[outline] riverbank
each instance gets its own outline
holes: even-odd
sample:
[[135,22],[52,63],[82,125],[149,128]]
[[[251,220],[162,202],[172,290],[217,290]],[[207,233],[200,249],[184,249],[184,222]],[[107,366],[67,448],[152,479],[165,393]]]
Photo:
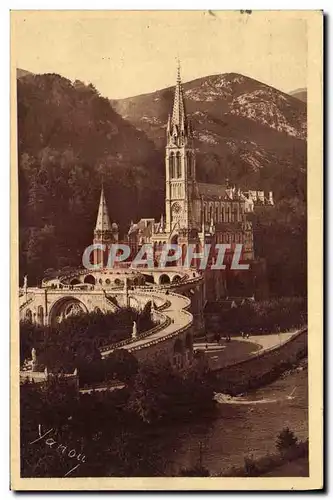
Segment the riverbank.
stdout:
[[291,369],[299,363],[307,354],[307,327],[293,334],[283,342],[272,345],[254,352],[243,360],[226,365],[220,369],[213,371],[210,375],[217,392],[221,392],[235,396],[238,394],[250,391],[266,385],[275,380],[287,370]]
[[266,476],[279,477],[293,476],[297,470],[298,477],[309,477],[308,445],[308,441],[301,441],[283,453],[271,453],[256,459],[255,461],[251,456],[244,457],[244,465],[238,468],[232,467],[230,470],[219,475],[219,477],[262,477]]
[[[286,372],[278,379],[269,385],[253,391],[244,397],[248,404],[231,405],[217,402],[216,412],[212,415],[203,415],[198,419],[181,422],[176,422],[171,426],[163,426],[149,430],[147,436],[143,437],[157,456],[164,456],[165,470],[165,476],[179,475],[181,469],[190,469],[196,466],[201,458],[203,467],[208,470],[211,475],[223,475],[230,471],[231,467],[240,468],[244,467],[244,456],[252,456],[255,461],[275,452],[275,442],[277,434],[285,427],[289,427],[301,441],[306,441],[308,437],[308,380],[305,360],[299,366]],[[298,461],[292,462],[296,472]],[[283,466],[277,473],[283,475]],[[305,468],[302,473],[294,475],[304,475]]]

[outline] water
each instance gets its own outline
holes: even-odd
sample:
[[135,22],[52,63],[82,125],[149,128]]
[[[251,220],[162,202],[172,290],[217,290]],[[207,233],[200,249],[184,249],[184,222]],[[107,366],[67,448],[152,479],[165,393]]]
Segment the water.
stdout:
[[256,391],[245,397],[233,399],[231,404],[218,403],[217,416],[204,418],[198,423],[177,424],[162,430],[150,437],[150,443],[160,455],[166,457],[168,474],[176,473],[181,467],[191,467],[198,463],[200,452],[202,457],[202,464],[212,473],[218,473],[233,466],[241,466],[244,462],[244,456],[251,455],[255,458],[275,451],[275,441],[278,433],[285,427],[289,427],[296,434],[299,439],[304,440],[308,437],[308,393],[307,370],[292,373],[263,388]]

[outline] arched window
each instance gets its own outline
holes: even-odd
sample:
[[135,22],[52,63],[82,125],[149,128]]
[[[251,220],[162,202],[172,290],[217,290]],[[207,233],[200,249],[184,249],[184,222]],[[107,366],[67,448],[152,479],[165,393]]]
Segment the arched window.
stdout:
[[175,177],[175,157],[173,152],[171,152],[169,159],[169,171],[170,177],[171,179]]
[[27,309],[26,312],[25,317],[26,315],[26,320],[30,322],[32,322],[32,311],[29,309]]
[[205,220],[207,221],[209,217],[208,216],[208,206],[205,202],[204,208],[205,214]]
[[190,177],[194,176],[193,175],[192,167],[191,154],[189,151],[186,153],[187,161],[187,169],[189,176]]
[[177,152],[176,157],[176,177],[179,178],[181,177],[181,157],[180,152]]
[[38,306],[37,315],[37,320],[39,324],[43,325],[44,323],[44,311],[42,306]]
[[226,210],[226,222],[231,222],[231,206],[229,205],[227,205]]

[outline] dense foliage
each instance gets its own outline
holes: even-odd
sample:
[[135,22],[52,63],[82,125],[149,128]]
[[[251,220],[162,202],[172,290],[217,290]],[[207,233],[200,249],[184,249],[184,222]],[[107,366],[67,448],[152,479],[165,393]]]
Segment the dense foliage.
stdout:
[[163,158],[156,153],[154,145],[146,136],[120,117],[112,108],[108,100],[100,96],[95,88],[78,81],[73,83],[55,74],[30,75],[18,80],[18,148],[20,209],[19,213],[20,235],[20,275],[28,274],[32,283],[41,279],[46,268],[58,269],[68,265],[80,265],[83,250],[92,240],[92,235],[97,213],[102,179],[109,202],[111,219],[119,224],[122,231],[127,228],[131,218],[135,219],[146,214],[160,216],[163,199]]
[[[214,407],[211,387],[201,380],[200,374],[193,369],[183,374],[173,372],[170,366],[161,370],[150,366],[141,368],[134,380],[134,392],[126,389],[78,396],[61,378],[55,378],[42,385],[24,384],[21,388],[21,469],[23,477],[61,477],[79,462],[79,466],[70,476],[164,476],[166,470],[163,456],[154,449],[149,439],[145,439],[145,434],[154,431],[154,426],[161,421],[166,425],[177,420],[182,422],[191,415],[196,415]],[[52,429],[48,435],[34,443],[39,436],[39,429],[42,435]],[[78,453],[86,458],[83,463],[77,460]],[[75,450],[76,457],[68,456],[69,450]],[[59,444],[66,446],[66,452],[59,448]],[[196,388],[199,384],[200,404]]]
[[132,355],[130,361],[126,357],[128,352],[122,353],[115,351],[107,362],[101,361],[100,347],[113,344],[131,336],[133,321],[136,321],[139,334],[155,326],[150,317],[150,311],[146,308],[141,314],[132,309],[122,309],[114,313],[103,314],[99,313],[91,313],[70,317],[64,320],[55,327],[42,327],[25,321],[20,324],[20,342],[21,364],[30,357],[33,346],[36,350],[41,371],[46,366],[49,371],[56,372],[72,373],[76,367],[79,371],[80,383],[99,382],[118,376],[125,379],[131,374],[136,374],[136,369],[133,365]]
[[175,417],[190,418],[192,414],[200,410],[207,410],[214,407],[213,394],[213,385],[208,382],[201,371],[190,369],[184,372],[180,375],[168,365],[156,365],[152,363],[141,365],[132,385],[128,405],[130,411],[137,415],[141,420],[148,423],[154,422],[168,418],[172,406],[172,415]]
[[305,298],[290,297],[282,297],[284,298],[271,299],[263,301],[250,301],[236,308],[231,308],[220,314],[221,318],[219,328],[223,332],[240,334],[240,332],[254,334],[273,333],[303,326],[307,324],[307,304]]

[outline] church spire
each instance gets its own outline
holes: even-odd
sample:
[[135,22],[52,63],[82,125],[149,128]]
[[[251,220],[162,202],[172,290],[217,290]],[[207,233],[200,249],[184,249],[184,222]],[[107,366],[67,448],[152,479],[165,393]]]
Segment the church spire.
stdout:
[[171,122],[172,128],[177,126],[178,132],[184,132],[187,124],[187,120],[184,100],[183,91],[181,80],[180,67],[180,62],[178,58],[177,77],[176,86],[175,91],[173,109]]
[[104,187],[102,183],[102,186],[100,199],[97,219],[95,229],[95,231],[105,232],[107,231],[111,231],[111,225],[110,221],[107,207],[104,192]]

